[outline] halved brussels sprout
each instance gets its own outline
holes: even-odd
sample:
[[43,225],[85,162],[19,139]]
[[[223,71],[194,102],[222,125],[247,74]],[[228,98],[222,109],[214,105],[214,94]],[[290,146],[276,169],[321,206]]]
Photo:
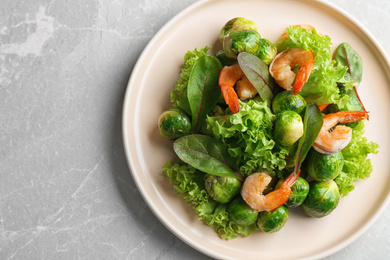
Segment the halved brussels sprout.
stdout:
[[308,154],[307,158],[306,158],[304,166],[309,175],[318,181],[325,181],[335,179],[340,173],[344,165],[344,159],[341,151],[333,154],[323,154],[318,152],[313,149],[311,149]]
[[247,52],[257,56],[261,45],[261,39],[260,35],[257,31],[253,30],[246,30],[244,31],[231,31],[228,35],[223,38],[222,45],[223,49],[225,53],[228,58],[236,58],[239,53],[243,52]]
[[187,135],[191,133],[191,120],[189,116],[181,109],[177,108],[173,108],[163,112],[160,116],[158,122],[159,129],[162,136],[169,140],[174,140],[183,136]]
[[[303,203],[307,196],[309,192],[310,186],[308,182],[303,178],[299,177],[295,183],[291,187],[291,191],[289,197],[289,198],[285,204],[286,206],[294,208],[299,206]],[[284,179],[281,179],[277,184],[275,188],[275,189],[279,189],[283,183]]]
[[320,218],[329,215],[337,206],[339,202],[340,195],[339,189],[337,185],[332,179],[328,181],[320,181],[322,182],[315,181],[310,184],[310,188],[309,193],[303,204],[301,206],[304,212],[308,215],[312,217]]
[[205,189],[212,199],[220,203],[226,203],[230,201],[239,194],[241,187],[242,183],[237,178],[231,177],[226,177],[218,176],[210,174],[205,174]]
[[266,65],[269,65],[275,57],[277,54],[277,48],[275,44],[269,40],[264,38],[262,38],[261,41],[261,46],[259,51],[258,56]]
[[277,114],[274,127],[274,137],[276,142],[283,146],[289,146],[294,144],[303,134],[303,122],[301,116],[297,113],[293,111],[286,110],[281,112]]
[[255,210],[254,210],[243,200],[241,196],[237,196],[235,199],[228,204],[226,209],[229,214],[229,215],[237,224],[242,225],[251,225],[255,223],[257,219],[259,212]]
[[274,210],[269,212],[265,211],[260,212],[259,215],[257,222],[258,227],[264,232],[267,233],[274,233],[282,229],[286,222],[287,222],[289,215],[289,211],[287,207],[283,205]]
[[282,111],[290,110],[295,112],[303,116],[307,104],[305,100],[302,96],[298,94],[294,95],[291,91],[284,91],[282,92],[281,92],[273,99],[272,104],[272,109],[275,114],[276,114]]

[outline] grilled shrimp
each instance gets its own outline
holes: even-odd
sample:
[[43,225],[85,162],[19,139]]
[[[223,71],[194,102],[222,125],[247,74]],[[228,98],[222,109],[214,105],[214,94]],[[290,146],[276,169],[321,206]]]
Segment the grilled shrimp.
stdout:
[[289,177],[284,180],[280,188],[271,192],[266,195],[263,194],[264,189],[267,187],[271,180],[271,177],[267,174],[263,172],[255,173],[250,175],[246,178],[242,187],[241,194],[242,197],[251,208],[257,211],[271,211],[277,208],[282,205],[288,200],[291,190],[291,186],[295,183],[299,176],[299,172],[298,174],[291,173]]
[[[314,61],[314,53],[310,50],[304,50],[300,48],[292,48],[279,53],[271,63],[269,69],[270,74],[281,87],[287,90],[293,89],[293,94],[299,93],[303,86],[309,78],[313,67]],[[299,70],[297,74],[294,71],[295,66],[299,66]]]
[[340,151],[348,145],[351,140],[352,136],[352,130],[350,127],[342,125],[338,125],[333,129],[336,124],[341,123],[349,123],[358,121],[369,118],[368,113],[364,111],[342,111],[334,113],[328,114],[323,117],[323,124],[321,129],[313,145],[313,147],[317,152],[325,154],[332,154]]
[[[229,66],[225,66],[222,70],[219,77],[219,84],[225,101],[228,105],[233,114],[238,112],[240,109],[239,97],[242,100],[246,100],[252,98],[257,94],[257,90],[254,87],[250,82],[241,69],[238,64],[236,64]],[[236,84],[236,90],[233,89]]]

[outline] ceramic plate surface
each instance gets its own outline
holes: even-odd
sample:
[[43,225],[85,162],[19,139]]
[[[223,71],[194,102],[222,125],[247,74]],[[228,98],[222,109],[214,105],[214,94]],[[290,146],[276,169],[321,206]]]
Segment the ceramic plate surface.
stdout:
[[[390,76],[389,62],[381,48],[367,31],[346,13],[326,3],[308,0],[214,0],[198,2],[181,12],[165,25],[146,47],[133,71],[126,94],[123,111],[123,130],[125,151],[132,175],[144,199],[155,214],[175,235],[194,248],[212,257],[220,259],[318,259],[332,254],[348,245],[369,228],[385,207],[389,199],[390,179],[389,168],[390,140],[387,131],[390,127],[390,118],[387,114],[390,110]],[[346,197],[341,199],[340,204],[332,214],[324,218],[318,219],[307,217],[299,210],[293,210],[287,223],[281,231],[273,234],[258,232],[247,238],[239,238],[229,241],[221,240],[213,229],[199,221],[193,209],[179,196],[167,179],[162,174],[161,167],[167,160],[175,158],[172,147],[172,142],[165,140],[160,136],[157,124],[158,118],[163,111],[172,108],[169,99],[171,90],[177,81],[186,51],[212,44],[214,52],[221,48],[218,39],[219,31],[227,21],[235,17],[244,17],[255,22],[262,37],[275,41],[287,26],[304,23],[313,25],[317,31],[330,36],[334,47],[343,42],[348,42],[362,57],[364,64],[363,80],[359,87],[360,95],[366,108],[370,111],[370,120],[366,125],[366,136],[380,145],[379,154],[371,157],[374,170],[369,178],[356,184],[356,189]]]

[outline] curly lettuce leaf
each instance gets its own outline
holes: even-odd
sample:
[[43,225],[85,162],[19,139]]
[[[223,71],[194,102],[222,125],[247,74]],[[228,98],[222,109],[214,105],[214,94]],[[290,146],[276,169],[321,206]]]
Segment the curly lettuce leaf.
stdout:
[[180,77],[177,82],[174,88],[171,92],[170,99],[174,107],[180,108],[184,110],[187,114],[191,114],[191,111],[187,95],[187,88],[189,80],[190,75],[193,67],[196,61],[201,57],[205,55],[207,51],[212,47],[207,45],[206,47],[199,49],[196,48],[192,51],[187,51],[184,57],[184,63],[181,70]]
[[369,177],[373,169],[372,167],[371,160],[367,158],[369,154],[377,154],[379,146],[376,142],[369,142],[366,137],[363,137],[364,132],[364,121],[360,121],[358,125],[353,129],[353,134],[352,139],[348,146],[341,151],[343,155],[344,159],[344,165],[341,173],[335,180],[339,187],[340,193],[345,196],[354,189],[354,183],[359,180]]
[[222,238],[227,240],[236,238],[239,235],[248,236],[259,229],[256,225],[246,226],[237,225],[233,220],[230,220],[228,212],[226,210],[226,204],[216,203],[208,194],[204,186],[204,173],[197,170],[191,166],[185,164],[181,165],[167,161],[162,168],[163,174],[168,177],[170,182],[174,183],[174,187],[180,195],[184,198],[187,203],[192,203],[193,207],[198,214],[200,220],[204,221],[208,225],[214,227],[216,231],[220,236]]
[[325,104],[329,104],[334,103],[342,107],[348,101],[348,97],[341,95],[337,83],[344,83],[347,91],[353,88],[353,81],[347,81],[344,76],[348,69],[332,59],[332,47],[331,38],[326,35],[322,36],[314,29],[309,32],[305,29],[291,26],[286,29],[288,37],[278,42],[277,45],[278,52],[292,48],[299,48],[312,50],[315,57],[313,68],[309,79],[302,89],[300,93],[306,100],[308,103]]
[[283,169],[286,165],[286,157],[288,154],[288,150],[280,146],[274,141],[272,132],[273,124],[276,116],[272,113],[269,102],[264,102],[251,100],[246,103],[241,103],[242,108],[239,112],[232,115],[227,116],[207,117],[208,126],[212,131],[214,136],[227,144],[229,154],[237,160],[237,165],[240,165],[239,172],[247,176],[255,171],[266,169]]

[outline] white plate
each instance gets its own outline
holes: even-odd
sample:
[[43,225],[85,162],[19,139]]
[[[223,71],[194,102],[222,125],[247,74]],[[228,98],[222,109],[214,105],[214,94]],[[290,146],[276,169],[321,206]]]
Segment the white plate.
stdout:
[[[348,245],[369,228],[385,207],[389,199],[390,181],[388,153],[390,154],[390,141],[387,131],[390,125],[390,119],[387,115],[390,108],[389,77],[390,73],[389,62],[382,50],[370,34],[352,18],[342,11],[324,2],[305,0],[244,0],[237,1],[216,0],[198,2],[176,16],[162,28],[145,49],[133,71],[126,94],[123,111],[123,129],[125,152],[135,181],[146,202],[159,219],[177,236],[191,246],[209,256],[222,259],[317,259],[330,255]],[[167,160],[175,157],[172,150],[172,143],[160,137],[157,125],[159,115],[165,110],[172,107],[169,101],[170,91],[177,81],[186,50],[212,45],[214,51],[220,48],[218,41],[218,34],[223,25],[230,19],[239,16],[255,21],[262,37],[275,41],[287,26],[304,23],[313,25],[318,31],[331,37],[334,47],[346,40],[361,55],[364,63],[363,81],[359,87],[361,97],[366,108],[371,112],[366,134],[369,139],[380,144],[379,154],[371,157],[374,169],[371,177],[356,184],[356,189],[341,201],[337,209],[330,215],[321,219],[307,217],[298,210],[293,211],[285,227],[275,234],[256,233],[248,238],[239,238],[229,241],[221,240],[213,229],[199,221],[194,211],[176,192],[161,171],[161,167]]]

